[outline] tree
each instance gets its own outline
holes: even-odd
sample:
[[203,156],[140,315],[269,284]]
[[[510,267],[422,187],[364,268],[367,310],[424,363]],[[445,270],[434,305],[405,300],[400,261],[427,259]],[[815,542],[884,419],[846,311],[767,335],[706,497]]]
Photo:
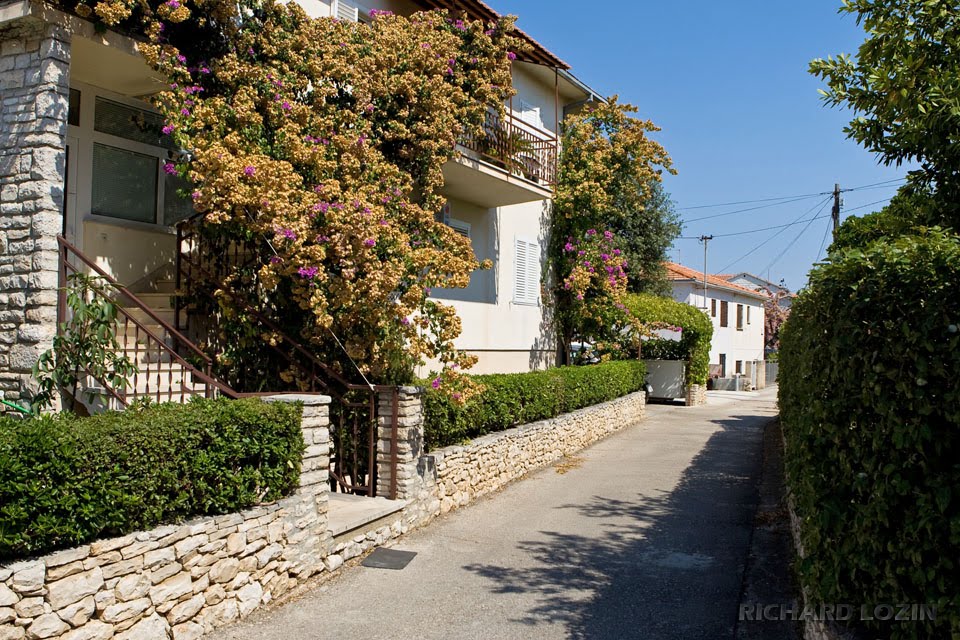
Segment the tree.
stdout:
[[[182,152],[164,168],[190,180],[195,210],[204,215],[206,225],[229,238],[253,240],[270,248],[246,289],[258,298],[244,301],[231,294],[218,297],[225,317],[244,322],[244,305],[268,307],[285,332],[305,341],[316,355],[352,379],[358,370],[377,383],[408,381],[417,363],[438,358],[450,379],[476,359],[452,347],[461,325],[454,309],[429,297],[432,287],[467,287],[471,273],[480,267],[467,240],[434,219],[441,206],[442,165],[454,157],[456,141],[464,134],[480,135],[488,108],[504,110],[504,100],[512,94],[511,61],[524,44],[514,36],[510,18],[492,24],[466,20],[441,12],[422,12],[408,18],[374,10],[369,24],[310,18],[297,4],[255,0],[168,0],[161,4],[106,0],[91,6],[76,4],[77,13],[93,13],[110,26],[139,21],[151,43],[140,46],[147,61],[171,82],[154,100],[166,119],[163,131]],[[253,338],[250,345],[226,345],[247,356],[271,334],[236,330]]]
[[611,222],[612,231],[622,240],[624,254],[630,266],[627,270],[627,289],[633,293],[651,293],[659,295],[669,295],[670,289],[664,264],[667,258],[667,251],[676,237],[680,234],[682,226],[669,194],[665,190],[661,181],[652,180],[645,191],[637,186],[626,190],[618,197],[614,207],[621,212],[621,217],[614,217]]
[[788,291],[782,290],[774,292],[767,291],[771,296],[764,301],[764,346],[775,351],[779,350],[780,332],[782,326],[789,316],[790,312],[790,308],[783,306],[782,301],[791,295]]
[[821,91],[828,106],[849,106],[856,116],[845,129],[845,133],[890,166],[913,160],[921,167],[910,176],[916,186],[931,188],[936,195],[936,205],[925,213],[927,222],[960,227],[960,109],[957,104],[960,93],[960,13],[953,2],[921,0],[845,0],[839,12],[854,15],[869,35],[854,58],[846,54],[811,61],[810,72],[827,81],[827,88]]
[[[557,285],[555,289],[559,340],[566,357],[574,340],[599,342],[620,340],[623,325],[629,324],[629,315],[624,304],[629,271],[643,273],[644,264],[634,265],[627,256],[628,247],[635,249],[640,260],[644,259],[641,229],[625,221],[642,210],[645,203],[654,201],[655,187],[663,170],[673,172],[671,160],[662,146],[646,135],[659,130],[653,123],[635,118],[636,107],[621,103],[615,95],[603,102],[589,105],[580,112],[567,117],[563,125],[562,147],[550,237],[550,263],[555,272]],[[633,245],[615,232],[618,228],[632,230]]]

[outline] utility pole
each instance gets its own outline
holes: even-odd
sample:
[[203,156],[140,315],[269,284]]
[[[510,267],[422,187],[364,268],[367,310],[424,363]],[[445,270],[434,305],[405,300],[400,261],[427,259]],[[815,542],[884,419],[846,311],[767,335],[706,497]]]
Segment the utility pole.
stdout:
[[707,301],[707,258],[708,242],[713,239],[713,235],[703,235],[698,239],[704,243],[704,255],[703,278],[703,309],[707,312],[709,311]]
[[841,199],[840,198],[841,190],[839,184],[835,184],[835,188],[833,193],[834,201],[832,212],[833,228],[833,234],[835,238],[839,226],[840,220]]

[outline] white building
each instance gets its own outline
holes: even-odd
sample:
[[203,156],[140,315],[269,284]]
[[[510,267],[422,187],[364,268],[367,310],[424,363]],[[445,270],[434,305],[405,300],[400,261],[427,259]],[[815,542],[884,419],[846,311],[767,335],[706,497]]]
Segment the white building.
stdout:
[[[150,347],[164,352],[165,373],[175,373],[168,386],[172,396],[197,369],[163,346],[182,316],[171,306],[186,245],[178,241],[177,224],[192,213],[192,205],[176,196],[181,184],[162,170],[170,151],[151,131],[163,122],[147,100],[164,82],[142,60],[136,40],[40,2],[11,2],[0,5],[0,65],[5,69],[0,84],[4,100],[0,137],[4,141],[0,177],[3,200],[3,231],[0,236],[0,312],[8,340],[0,345],[0,390],[8,399],[19,400],[31,385],[31,368],[57,332],[59,261],[70,252],[138,295],[140,307],[127,314],[138,329],[130,335],[150,337]],[[446,222],[471,239],[477,259],[493,261],[493,269],[476,273],[468,289],[436,292],[437,297],[456,305],[464,329],[456,345],[479,356],[475,373],[527,371],[556,364],[557,347],[541,285],[559,150],[558,129],[566,113],[598,97],[570,73],[568,65],[524,33],[530,47],[513,62],[514,95],[502,119],[491,108],[484,139],[462,141],[459,157],[445,165]],[[374,9],[408,15],[419,10],[441,8],[466,12],[470,18],[490,21],[499,16],[481,0],[301,0],[310,15],[366,22]]]
[[715,275],[707,275],[705,288],[703,273],[675,263],[666,263],[667,275],[672,288],[672,295],[675,300],[703,309],[713,321],[714,329],[710,355],[711,376],[732,377],[736,374],[748,374],[753,362],[764,360],[764,302],[769,299],[769,295],[738,284],[734,284]]
[[784,309],[789,309],[796,294],[791,292],[783,283],[782,279],[779,284],[747,272],[741,272],[734,274],[718,274],[717,277],[721,278],[731,283],[743,286],[761,292],[766,292],[778,298],[778,305]]

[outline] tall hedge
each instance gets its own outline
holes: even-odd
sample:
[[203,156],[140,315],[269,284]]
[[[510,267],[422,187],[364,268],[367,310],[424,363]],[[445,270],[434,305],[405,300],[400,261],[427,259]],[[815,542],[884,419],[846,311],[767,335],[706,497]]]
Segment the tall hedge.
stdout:
[[682,331],[679,349],[685,354],[688,362],[686,384],[706,384],[709,372],[709,360],[713,328],[710,318],[702,311],[690,305],[678,302],[670,298],[648,294],[631,294],[625,301],[627,308],[636,318],[645,323],[662,322],[681,327]]
[[429,450],[463,442],[486,434],[504,430],[515,426],[553,417],[582,408],[618,398],[642,389],[646,374],[644,363],[637,361],[614,361],[595,365],[559,367],[542,371],[514,374],[477,375],[473,378],[484,386],[483,392],[463,405],[452,402],[446,394],[430,390],[425,395],[424,401],[426,442]]
[[43,552],[103,537],[116,536],[197,515],[229,513],[290,494],[298,484],[304,444],[300,424],[301,411],[298,406],[249,400],[197,400],[185,405],[171,404],[158,405],[142,410],[78,418],[66,415],[26,420],[0,419],[0,559]]
[[779,397],[786,441],[786,468],[801,524],[801,535],[806,556],[799,565],[801,580],[819,602],[867,604],[934,603],[939,611],[937,622],[865,623],[875,634],[896,638],[960,638],[960,314],[960,240],[936,230],[921,235],[873,241],[865,248],[838,252],[811,273],[810,285],[795,302],[782,334]]

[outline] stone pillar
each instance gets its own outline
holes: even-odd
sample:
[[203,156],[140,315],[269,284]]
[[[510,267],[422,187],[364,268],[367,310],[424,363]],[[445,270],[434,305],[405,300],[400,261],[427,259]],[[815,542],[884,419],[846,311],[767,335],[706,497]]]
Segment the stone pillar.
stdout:
[[287,535],[288,545],[285,556],[296,568],[290,571],[303,577],[319,572],[324,557],[331,551],[333,538],[328,526],[329,488],[329,476],[331,447],[329,423],[329,407],[331,400],[330,396],[306,394],[289,394],[266,397],[267,402],[303,403],[303,411],[301,424],[305,447],[301,467],[300,486],[293,496],[282,501],[287,513],[285,520],[290,531]]
[[685,406],[698,406],[706,403],[706,385],[692,384],[688,384],[686,390]]
[[[397,396],[396,455],[397,480],[396,487],[396,500],[414,500],[419,494],[419,484],[418,464],[425,451],[422,400],[422,388],[405,386],[398,388]],[[390,498],[392,483],[392,454],[394,425],[392,421],[394,396],[392,392],[381,392],[379,399],[379,412],[377,458],[377,495]]]
[[67,125],[69,93],[70,37],[62,28],[34,20],[10,26],[0,41],[0,392],[8,401],[29,398],[33,386],[31,373],[38,356],[50,346],[55,333],[58,278],[58,251],[56,236],[62,231],[65,166],[65,141]]

